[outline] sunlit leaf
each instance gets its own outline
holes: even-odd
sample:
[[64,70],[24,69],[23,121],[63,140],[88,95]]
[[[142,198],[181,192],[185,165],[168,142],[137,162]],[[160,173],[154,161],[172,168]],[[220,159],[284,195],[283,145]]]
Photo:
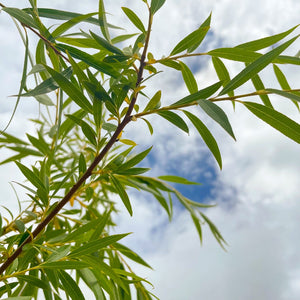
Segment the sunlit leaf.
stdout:
[[113,235],[106,237],[101,238],[97,240],[89,242],[78,248],[72,251],[68,256],[71,257],[79,257],[85,255],[90,254],[96,251],[98,251],[118,241],[128,235],[128,233],[126,234],[119,234]]
[[71,276],[66,272],[62,270],[59,270],[59,278],[66,292],[72,299],[73,300],[85,300],[85,298],[77,284]]
[[[251,79],[252,82],[257,91],[261,90],[265,90],[265,87],[261,79],[258,74],[255,74]],[[273,109],[273,107],[270,100],[268,95],[263,94],[259,94],[259,96],[266,107],[267,106]]]
[[99,0],[99,10],[98,15],[100,28],[103,35],[106,39],[106,40],[110,41],[110,35],[108,29],[108,24],[106,18],[106,13],[104,5],[104,1],[103,0]]
[[42,289],[48,289],[49,287],[45,282],[41,280],[34,276],[30,275],[18,275],[17,278],[22,281],[24,281],[32,285]]
[[171,175],[165,175],[156,177],[162,180],[176,183],[188,185],[200,185],[200,183],[196,182],[194,182],[190,181],[185,178],[179,176]]
[[105,49],[111,52],[116,54],[123,55],[123,52],[118,48],[114,46],[106,40],[102,38],[96,34],[91,31],[90,32],[91,35],[98,44]]
[[147,104],[144,110],[143,110],[144,112],[152,110],[158,108],[160,105],[161,96],[161,92],[160,90],[155,93],[155,94],[150,100]]

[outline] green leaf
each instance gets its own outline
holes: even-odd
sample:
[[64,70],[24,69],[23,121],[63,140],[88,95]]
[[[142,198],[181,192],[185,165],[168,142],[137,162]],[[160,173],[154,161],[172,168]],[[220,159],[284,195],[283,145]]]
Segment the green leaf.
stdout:
[[92,107],[89,101],[79,89],[72,83],[65,78],[62,74],[47,66],[45,66],[47,70],[60,87],[77,105],[82,108],[86,111],[88,112],[92,112]]
[[173,60],[169,59],[161,59],[163,60],[159,60],[159,63],[166,66],[174,69],[178,71],[181,71],[181,67],[179,63]]
[[125,206],[131,216],[132,216],[133,213],[131,204],[128,196],[126,192],[126,191],[123,186],[117,178],[111,174],[110,175],[111,181],[113,185]]
[[151,0],[151,3],[150,10],[152,14],[153,15],[163,6],[166,0]]
[[[230,76],[228,71],[221,59],[218,58],[213,56],[212,59],[213,65],[216,71],[218,77],[221,82],[222,80],[222,85],[225,86],[230,80]],[[228,96],[232,97],[234,96],[234,92],[232,91],[231,90],[228,94]]]
[[32,300],[32,296],[17,296],[15,297],[9,297],[4,299],[4,298],[1,300]]
[[150,100],[147,104],[144,110],[142,111],[144,112],[152,110],[158,108],[160,105],[161,96],[161,92],[160,90],[155,93],[155,94]]
[[[40,84],[38,85],[33,89],[26,93],[20,95],[23,97],[37,96],[51,92],[57,89],[59,86],[55,81],[53,78],[48,78]],[[70,67],[62,71],[61,75],[68,79],[70,79],[70,78],[72,74],[72,68]],[[43,69],[45,69],[44,66]]]
[[204,26],[206,27],[201,27],[194,31],[179,42],[170,53],[171,56],[178,54],[184,51],[185,50],[187,50],[195,45],[199,45],[206,35],[209,29],[209,26]]
[[143,118],[141,118],[147,125],[148,128],[151,135],[153,134],[153,128],[151,124],[147,119]]
[[284,91],[275,89],[266,89],[267,92],[271,92],[271,93],[279,95],[287,98],[293,101],[300,102],[300,96],[295,94],[291,92]]
[[201,245],[202,243],[203,237],[201,225],[199,218],[197,217],[193,210],[190,211],[190,212],[192,220],[196,228],[200,241]]
[[[258,74],[255,74],[251,79],[252,82],[257,91],[261,90],[265,90],[265,87],[263,83]],[[273,107],[269,98],[268,95],[263,94],[259,94],[259,96],[266,107],[267,106],[273,109]]]
[[35,22],[33,18],[28,14],[22,10],[18,9],[19,8],[7,7],[2,7],[2,10],[9,14],[11,16],[19,21],[23,24],[29,27],[31,27],[37,29],[38,29],[38,27]]
[[219,165],[220,169],[222,169],[222,161],[221,156],[218,145],[214,138],[210,132],[200,119],[199,119],[194,115],[187,111],[183,111],[193,124],[210,150],[211,152],[214,156]]
[[96,34],[91,31],[90,32],[91,35],[97,43],[102,47],[110,52],[120,55],[124,55],[122,51],[118,48],[114,46],[106,40],[102,38]]
[[40,265],[39,266],[40,268],[49,269],[61,269],[59,270],[66,269],[82,269],[90,266],[86,262],[80,261],[55,261],[53,262],[47,262]]
[[261,54],[250,50],[237,48],[218,48],[207,52],[207,54],[212,56],[213,57],[217,57],[224,58],[229,60],[245,62],[252,62],[262,56]]
[[[82,16],[82,14],[66,11],[53,9],[43,8],[39,8],[37,9],[39,17],[44,17],[44,18],[60,20],[67,20],[74,19],[74,18]],[[84,20],[83,21],[91,24],[98,25],[99,25],[99,19],[91,17]],[[108,27],[116,29],[122,29],[122,28],[109,24],[107,24]],[[28,8],[23,11],[28,12],[32,13],[32,8]]]
[[146,33],[146,30],[142,22],[139,18],[131,9],[124,7],[122,7],[123,12],[124,12],[129,19],[138,29],[144,33]]
[[108,29],[108,24],[106,18],[106,13],[104,5],[104,1],[103,0],[99,0],[99,7],[98,5],[99,10],[98,15],[100,28],[103,35],[106,39],[106,40],[110,41],[110,35]]
[[112,235],[107,237],[101,238],[97,240],[89,242],[71,252],[68,257],[81,257],[79,256],[87,255],[100,250],[114,243],[128,235],[129,233],[125,234],[120,234]]
[[151,269],[152,269],[150,265],[147,263],[136,253],[134,251],[123,245],[118,243],[115,243],[113,246],[120,252],[127,257],[132,260],[142,265]]
[[117,171],[121,171],[129,169],[133,167],[143,160],[148,154],[151,151],[152,147],[151,147],[146,150],[140,153],[129,159],[118,168]]
[[274,128],[291,139],[300,144],[300,124],[299,124],[282,114],[275,110],[257,103],[247,102],[243,102],[244,105],[255,115],[262,120],[267,123]]
[[256,60],[250,64],[231,80],[223,89],[220,93],[219,95],[224,95],[240,86],[251,78],[262,70],[274,60],[281,53],[295,41],[299,36],[297,36],[281,45],[267,53],[263,55]]
[[45,190],[45,186],[44,185],[38,176],[28,168],[22,164],[16,161],[15,162],[16,164],[20,170],[26,178],[29,181],[37,188],[43,190]]
[[295,30],[299,25],[296,26],[286,31],[279,34],[278,34],[264,38],[241,44],[235,47],[239,48],[242,48],[254,51],[260,50],[273,45],[281,40]]
[[58,270],[59,278],[66,293],[69,296],[74,300],[85,300],[85,298],[77,284],[69,274],[62,270]]
[[86,137],[92,144],[96,146],[97,142],[96,141],[96,134],[95,132],[90,125],[81,119],[78,118],[73,115],[65,115],[69,118],[74,122],[81,127],[83,133]]
[[207,100],[199,100],[197,101],[199,105],[208,116],[209,116],[215,121],[230,135],[231,135],[234,140],[236,140],[230,123],[226,114],[225,113],[219,106],[212,102]]
[[58,37],[59,36],[77,24],[91,18],[93,16],[98,13],[93,12],[95,13],[90,13],[82,15],[77,16],[71,19],[57,27],[52,33],[53,38],[54,37]]
[[69,52],[71,56],[84,62],[88,65],[103,73],[113,77],[115,78],[119,77],[119,74],[117,70],[109,64],[101,61],[93,56],[85,52],[70,46],[62,44],[57,44],[56,47],[64,52]]
[[181,67],[181,70],[184,81],[188,89],[191,94],[196,93],[198,90],[198,86],[195,78],[193,74],[187,65],[180,61],[179,63]]
[[220,81],[214,84],[195,93],[185,97],[178,101],[170,105],[173,106],[183,106],[187,104],[189,104],[195,101],[202,99],[206,99],[212,95],[222,86],[222,82]]
[[211,19],[211,12],[210,14],[206,20],[201,24],[199,28],[205,28],[202,34],[202,39],[199,39],[198,42],[193,45],[186,50],[188,51],[186,52],[191,53],[198,48],[202,41],[205,37],[210,27]]
[[159,111],[157,114],[164,118],[173,124],[187,133],[189,133],[189,129],[187,125],[183,119],[178,115],[175,113],[171,111]]
[[30,284],[31,285],[35,286],[42,289],[48,289],[49,287],[45,282],[41,280],[34,276],[30,275],[18,275],[17,277],[18,279],[26,282]]
[[188,185],[201,185],[201,184],[197,182],[193,182],[188,180],[185,178],[179,176],[169,175],[165,175],[156,177],[162,180],[176,183]]
[[135,34],[127,34],[114,37],[111,41],[112,44],[116,44],[124,41],[131,38],[132,37],[136,36],[137,34],[137,33]]
[[69,245],[65,245],[55,249],[54,248],[52,254],[47,258],[46,263],[54,262],[59,260],[67,256],[67,255],[70,251],[71,246]]

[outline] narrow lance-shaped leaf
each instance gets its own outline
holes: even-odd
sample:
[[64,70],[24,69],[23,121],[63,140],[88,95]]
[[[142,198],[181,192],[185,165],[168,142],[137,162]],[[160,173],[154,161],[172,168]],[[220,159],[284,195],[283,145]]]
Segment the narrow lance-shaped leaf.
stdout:
[[85,298],[77,284],[71,276],[66,272],[62,270],[59,270],[59,277],[66,294],[72,298],[72,300],[84,300]]
[[[265,90],[265,87],[261,79],[258,74],[255,74],[251,79],[252,82],[257,91],[261,90]],[[266,107],[267,106],[273,109],[273,107],[270,100],[268,95],[263,94],[259,94],[259,96]]]
[[200,119],[191,113],[187,111],[184,111],[184,112],[193,124],[210,150],[211,152],[214,156],[219,165],[220,169],[222,169],[222,161],[221,156],[218,145],[214,138],[210,132]]
[[[230,76],[228,71],[221,59],[220,59],[217,57],[212,56],[212,61],[218,77],[221,82],[222,80],[222,85],[225,86],[230,80]],[[234,96],[234,92],[232,91],[231,90],[228,94],[228,96],[232,97]]]
[[92,55],[89,54],[76,48],[66,45],[62,44],[58,44],[56,45],[57,49],[67,52],[68,51],[72,57],[79,59],[83,62],[99,71],[116,78],[120,75],[119,74],[117,70],[109,64],[99,60]]
[[117,192],[126,208],[130,215],[132,216],[133,213],[131,204],[128,196],[125,189],[124,188],[120,182],[116,177],[111,174],[110,176],[111,180],[112,183]]
[[150,100],[143,111],[145,112],[148,111],[158,108],[160,106],[161,92],[160,90],[155,93],[155,94]]
[[222,86],[222,82],[221,81],[214,84],[195,93],[185,97],[178,101],[170,105],[173,106],[179,106],[188,104],[201,99],[206,99],[211,96]]
[[198,42],[193,45],[186,50],[188,51],[186,52],[191,53],[198,48],[202,41],[205,37],[210,27],[211,19],[211,14],[212,16],[211,12],[210,14],[206,20],[201,24],[199,28],[205,28],[205,30],[200,34],[202,34],[202,38],[203,39],[199,38]]
[[268,65],[296,40],[299,36],[299,35],[281,45],[267,53],[263,55],[256,60],[250,64],[231,80],[224,88],[220,93],[220,95],[223,95],[235,89],[240,86],[251,78],[256,74],[258,73]]
[[209,116],[214,120],[230,135],[231,135],[234,140],[236,140],[230,123],[226,114],[225,113],[219,106],[212,102],[207,100],[199,100],[198,103],[199,105],[207,114]]
[[122,7],[123,12],[124,12],[129,19],[138,29],[144,33],[146,32],[146,30],[142,22],[136,14],[130,9],[126,7]]
[[4,7],[1,9],[19,21],[23,24],[29,26],[27,27],[32,27],[36,29],[38,29],[38,27],[31,16],[22,10],[18,9],[19,8],[8,7]]
[[[39,17],[42,17],[50,19],[63,20],[67,20],[74,19],[74,18],[82,16],[82,14],[78,13],[54,9],[44,8],[39,8],[37,9]],[[91,24],[98,25],[99,25],[99,19],[91,17],[84,20],[82,21],[87,22]],[[116,29],[122,29],[122,28],[109,24],[107,24],[108,27]],[[32,8],[28,8],[23,10],[23,11],[32,13]]]
[[77,24],[82,22],[85,21],[98,13],[94,12],[94,13],[90,13],[82,15],[77,16],[71,19],[57,27],[52,33],[53,38],[54,37],[58,37],[59,36]]
[[185,178],[179,176],[169,175],[162,175],[164,176],[160,176],[156,177],[159,178],[161,180],[167,181],[175,183],[183,184],[188,185],[201,185],[201,184],[197,182],[193,182],[188,180]]
[[128,233],[126,234],[118,234],[105,237],[87,243],[72,251],[68,256],[71,257],[79,257],[81,256],[90,254],[96,251],[98,251],[105,247],[106,247],[118,241],[128,235]]
[[146,150],[140,153],[129,159],[118,168],[117,171],[126,170],[132,167],[133,167],[143,160],[148,154],[151,151],[152,147],[151,147]]
[[89,101],[88,100],[76,86],[65,78],[62,74],[47,66],[45,66],[45,67],[52,77],[57,83],[60,87],[77,105],[82,108],[86,111],[90,112],[92,111],[92,107]]
[[97,43],[105,49],[113,53],[121,55],[124,55],[122,51],[118,48],[114,46],[110,43],[96,34],[91,31],[90,32],[91,35]]
[[184,81],[188,89],[191,94],[196,93],[198,90],[198,86],[195,78],[192,72],[187,65],[180,61],[179,63],[181,67],[181,70]]
[[153,15],[163,6],[166,0],[151,0],[151,3],[150,10]]
[[187,125],[183,119],[178,115],[175,113],[171,111],[162,111],[158,112],[158,116],[159,115],[167,120],[179,128],[187,133],[189,133],[189,129]]
[[[300,102],[300,95],[297,95],[291,92],[284,91],[275,89],[268,89],[270,88],[266,89],[267,92],[271,92],[271,93],[279,95],[287,98],[298,104],[297,102]],[[298,106],[297,107],[298,109]]]
[[110,35],[108,29],[108,24],[106,18],[106,13],[104,5],[104,1],[103,0],[99,0],[99,6],[98,15],[100,28],[103,35],[109,42],[110,40]]
[[207,27],[201,27],[194,31],[179,42],[174,48],[171,52],[170,55],[172,56],[182,52],[192,47],[196,44],[199,45],[204,38],[208,31],[209,27],[210,26],[205,26]]
[[260,50],[273,45],[281,40],[295,30],[299,25],[296,26],[286,31],[279,34],[278,34],[264,38],[241,44],[235,47],[239,48],[242,48],[254,51]]
[[247,102],[243,102],[244,105],[255,115],[262,120],[267,123],[274,128],[291,139],[300,144],[300,124],[299,124],[282,114],[275,110],[265,106],[257,103]]

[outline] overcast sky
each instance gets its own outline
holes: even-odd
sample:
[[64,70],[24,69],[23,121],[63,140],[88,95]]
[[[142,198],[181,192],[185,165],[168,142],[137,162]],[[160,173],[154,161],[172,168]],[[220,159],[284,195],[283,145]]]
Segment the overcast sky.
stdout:
[[[205,230],[203,247],[200,247],[196,232],[188,214],[177,207],[174,220],[169,224],[166,215],[154,201],[145,195],[132,193],[134,214],[131,219],[125,211],[119,218],[120,232],[134,232],[125,242],[142,255],[153,267],[154,271],[135,267],[136,271],[141,273],[154,284],[153,293],[163,300],[199,299],[208,300],[256,299],[295,300],[300,298],[300,265],[299,240],[300,224],[299,220],[300,206],[300,156],[299,145],[289,140],[253,116],[238,104],[234,113],[230,103],[221,105],[227,113],[237,138],[236,143],[219,127],[204,118],[219,143],[223,159],[223,171],[219,171],[215,162],[207,152],[199,136],[192,130],[188,136],[159,119],[154,125],[155,133],[152,137],[144,131],[143,123],[136,127],[130,126],[125,133],[128,137],[134,137],[141,148],[154,144],[150,162],[154,175],[163,175],[171,172],[205,183],[205,187],[183,189],[194,200],[211,201],[218,204],[217,208],[206,210],[207,214],[219,228],[229,245],[226,253],[219,247],[209,232]],[[213,0],[209,1],[199,0],[167,0],[165,5],[155,17],[150,49],[156,57],[169,53],[178,41],[202,23],[212,10],[211,33],[201,49],[230,46],[284,31],[299,23],[300,2],[296,0]],[[13,100],[6,96],[17,93],[24,52],[17,33],[6,14],[0,13],[0,124],[2,128],[8,120],[13,108]],[[154,93],[156,89],[162,89],[164,103],[178,99],[188,93],[179,75],[166,72],[151,84]],[[123,26],[135,32],[133,27],[128,26],[119,6],[126,5],[143,16],[143,2],[138,0],[124,1],[106,1],[111,23]],[[31,129],[26,120],[30,117],[36,117],[33,100],[24,99],[9,131],[20,135]],[[192,59],[189,64],[196,73],[200,89],[217,80],[208,58]],[[2,195],[1,204],[15,207],[16,203],[14,195],[7,182],[15,179],[14,166],[0,167],[0,187]],[[77,2],[68,0],[57,1],[40,1],[40,6],[67,9],[72,4],[74,11],[90,12],[97,10],[96,1]],[[275,107],[300,123],[300,117],[293,105],[283,98],[273,97]],[[293,88],[299,88],[300,77],[299,68],[282,66]],[[264,70],[262,74],[266,87],[278,86],[271,70]],[[297,54],[300,44],[297,40],[286,52],[290,55]],[[26,1],[6,1],[2,4],[23,7],[27,5]],[[236,74],[240,68],[237,64],[228,63],[231,75]],[[251,85],[245,84],[240,92],[250,92]],[[0,148],[0,158],[7,154]]]

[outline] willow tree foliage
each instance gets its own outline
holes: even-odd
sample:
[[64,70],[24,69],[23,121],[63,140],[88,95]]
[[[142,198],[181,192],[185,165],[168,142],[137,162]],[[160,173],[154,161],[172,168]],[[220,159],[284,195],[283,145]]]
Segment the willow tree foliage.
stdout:
[[[274,94],[287,98],[299,108],[300,90],[292,89],[280,68],[281,64],[300,65],[300,57],[283,55],[284,51],[297,40],[298,36],[289,37],[298,26],[278,34],[228,48],[218,48],[202,54],[197,51],[210,29],[211,15],[200,26],[180,41],[175,41],[163,58],[155,57],[148,50],[151,39],[151,29],[157,13],[166,0],[143,0],[149,20],[143,20],[129,7],[120,8],[136,28],[135,32],[124,34],[118,24],[108,24],[103,0],[99,1],[98,12],[82,14],[48,8],[39,8],[35,0],[30,0],[29,8],[19,9],[1,4],[2,14],[7,13],[13,18],[18,28],[25,47],[24,64],[20,88],[16,96],[16,106],[25,97],[35,98],[40,104],[39,118],[32,121],[37,129],[34,135],[28,133],[26,139],[11,135],[8,127],[1,132],[0,147],[9,149],[13,155],[0,164],[14,163],[27,180],[19,183],[26,191],[26,198],[20,200],[28,205],[16,216],[1,219],[1,239],[0,296],[9,299],[60,299],[64,293],[68,299],[85,299],[84,290],[90,289],[94,294],[95,299],[153,299],[152,289],[141,274],[135,274],[130,266],[130,261],[150,267],[138,254],[122,244],[128,234],[111,234],[111,229],[117,226],[113,220],[121,204],[131,216],[133,212],[128,190],[133,189],[153,195],[172,220],[172,201],[179,201],[189,212],[202,242],[202,226],[208,226],[221,246],[225,246],[225,241],[216,227],[203,212],[207,207],[186,197],[173,187],[171,183],[194,184],[186,179],[172,175],[157,177],[146,176],[149,169],[139,165],[152,149],[141,151],[134,141],[121,137],[125,127],[130,123],[136,126],[145,121],[151,135],[154,131],[148,117],[154,115],[154,122],[164,119],[186,133],[193,126],[221,169],[222,161],[217,142],[202,120],[206,114],[217,123],[235,140],[235,135],[226,114],[218,104],[225,101],[244,106],[253,114],[294,141],[300,144],[300,125],[274,108],[271,101]],[[153,77],[162,76],[160,68],[170,68],[181,74],[189,92],[183,99],[175,99],[171,105],[165,105],[158,85],[156,92],[146,87]],[[211,85],[200,89],[192,71],[183,61],[190,57],[196,57],[200,60],[211,60],[218,81]],[[258,73],[266,67],[272,67],[281,89],[266,88]],[[241,62],[243,69],[231,79],[226,66],[228,60]],[[254,87],[246,94],[237,94],[235,90],[248,81],[252,81]],[[29,45],[28,32],[35,36],[33,52]],[[85,23],[88,30],[80,29],[80,23]]]

